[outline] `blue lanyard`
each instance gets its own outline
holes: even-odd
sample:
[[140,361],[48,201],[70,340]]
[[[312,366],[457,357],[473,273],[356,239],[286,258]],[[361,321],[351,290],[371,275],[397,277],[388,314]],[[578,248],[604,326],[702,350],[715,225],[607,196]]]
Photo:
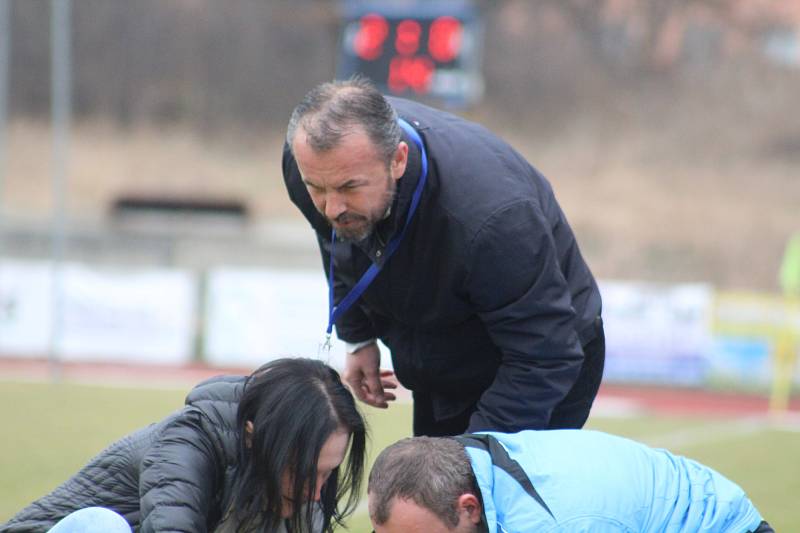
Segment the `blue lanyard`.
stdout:
[[[326,331],[326,337],[325,346],[329,348],[333,326],[337,319],[350,308],[366,289],[382,268],[374,262],[338,305],[334,305],[334,247],[336,239],[335,229],[332,229],[329,265],[329,321]],[[424,144],[419,134],[404,119],[398,119],[398,123],[412,139],[421,152],[421,167],[420,176],[411,201],[403,228],[400,232],[393,237],[385,248],[384,259],[384,264],[386,263],[398,247],[403,238],[419,202],[427,178],[428,164]]]

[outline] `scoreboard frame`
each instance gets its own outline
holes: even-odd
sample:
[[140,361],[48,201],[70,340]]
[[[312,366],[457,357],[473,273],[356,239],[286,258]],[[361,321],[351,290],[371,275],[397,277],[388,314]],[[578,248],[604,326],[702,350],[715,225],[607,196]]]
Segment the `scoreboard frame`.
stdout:
[[481,66],[483,38],[483,21],[480,13],[472,0],[346,0],[340,2],[341,28],[338,53],[337,78],[344,79],[356,74],[361,74],[372,80],[380,90],[386,94],[443,104],[448,107],[466,107],[475,103],[482,97],[484,88]]

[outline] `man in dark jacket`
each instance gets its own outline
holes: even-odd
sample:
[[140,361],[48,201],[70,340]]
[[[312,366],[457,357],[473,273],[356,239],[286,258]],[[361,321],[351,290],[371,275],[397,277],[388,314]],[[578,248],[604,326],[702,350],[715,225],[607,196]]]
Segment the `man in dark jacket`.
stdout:
[[578,428],[584,425],[601,379],[605,353],[600,294],[549,183],[511,147],[481,126],[429,107],[397,98],[384,98],[363,78],[324,84],[311,91],[294,111],[289,124],[282,170],[289,196],[315,229],[332,290],[331,320],[339,337],[349,345],[344,377],[361,401],[383,408],[395,397],[384,389],[392,377],[379,369],[380,355],[374,340],[381,339],[391,351],[395,375],[414,395],[414,434],[419,435],[454,435],[465,431]]

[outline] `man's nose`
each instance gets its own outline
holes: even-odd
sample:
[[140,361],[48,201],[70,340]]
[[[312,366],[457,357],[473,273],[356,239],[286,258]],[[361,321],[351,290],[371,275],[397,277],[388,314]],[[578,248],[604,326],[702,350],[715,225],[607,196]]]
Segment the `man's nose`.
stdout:
[[335,192],[331,192],[326,195],[325,200],[325,216],[330,220],[335,220],[340,215],[346,211],[346,205],[341,195]]

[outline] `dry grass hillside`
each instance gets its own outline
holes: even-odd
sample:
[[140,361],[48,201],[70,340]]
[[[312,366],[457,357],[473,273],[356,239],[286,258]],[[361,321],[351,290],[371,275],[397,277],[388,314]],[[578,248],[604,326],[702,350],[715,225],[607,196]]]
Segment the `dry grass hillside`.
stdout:
[[[474,117],[503,134],[550,178],[593,269],[599,277],[668,281],[708,281],[725,288],[777,290],[776,276],[785,240],[800,226],[800,112],[791,108],[795,94],[781,78],[763,78],[746,93],[720,84],[698,84],[696,90],[607,95],[592,102],[577,102],[575,111],[530,127],[509,126],[502,114],[474,113]],[[280,177],[281,131],[202,137],[188,128],[143,126],[122,130],[101,122],[83,122],[73,127],[68,188],[68,215],[74,220],[103,225],[112,201],[123,193],[232,198],[245,201],[258,223],[300,219],[285,196]],[[8,167],[1,199],[5,215],[16,220],[43,221],[50,215],[50,131],[45,123],[16,120],[10,127]]]

